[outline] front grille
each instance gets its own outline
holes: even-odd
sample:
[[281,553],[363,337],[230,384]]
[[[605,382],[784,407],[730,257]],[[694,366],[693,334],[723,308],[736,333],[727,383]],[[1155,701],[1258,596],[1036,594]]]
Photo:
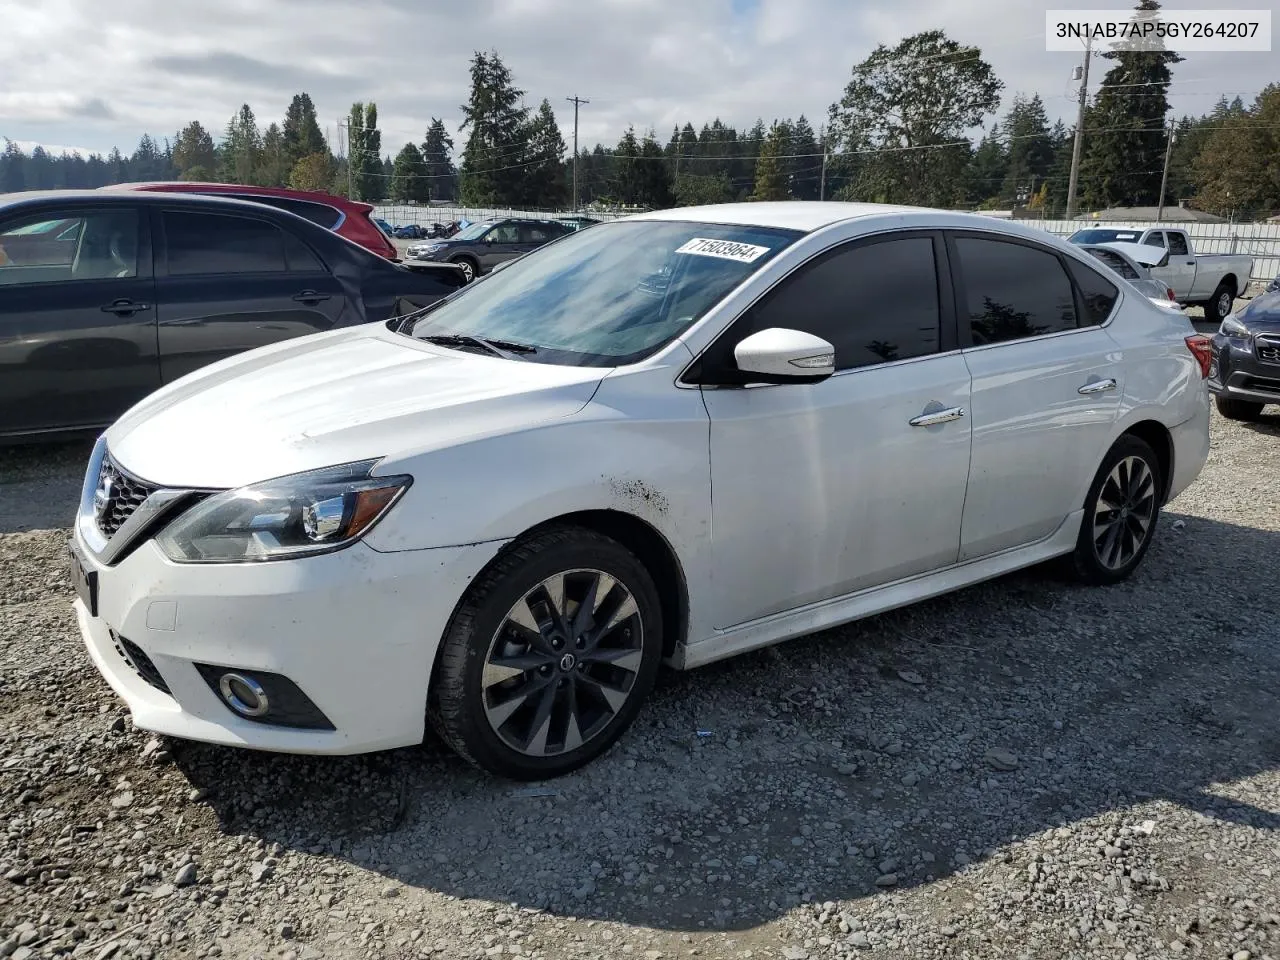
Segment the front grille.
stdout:
[[148,484],[129,474],[116,465],[108,454],[103,460],[94,497],[94,513],[99,530],[108,538],[112,537],[137,509],[158,487]]
[[1258,339],[1255,342],[1255,350],[1258,357],[1262,361],[1270,363],[1280,363],[1280,341]]
[[117,652],[133,669],[138,676],[151,686],[167,694],[172,693],[154,663],[146,653],[134,643],[112,631],[111,636]]

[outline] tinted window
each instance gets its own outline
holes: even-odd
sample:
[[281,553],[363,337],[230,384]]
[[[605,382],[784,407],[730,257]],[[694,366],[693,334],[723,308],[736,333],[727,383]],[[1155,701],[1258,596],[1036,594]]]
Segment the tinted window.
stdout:
[[514,243],[519,242],[519,229],[515,223],[508,223],[495,226],[486,237],[496,243]]
[[520,232],[521,242],[530,243],[545,243],[560,236],[562,232],[549,225],[539,224],[521,225]]
[[171,275],[283,272],[285,268],[283,235],[273,224],[253,219],[226,215],[168,211],[163,214],[168,256],[168,270]]
[[1128,242],[1137,242],[1140,235],[1140,231],[1111,230],[1107,229],[1085,229],[1077,232],[1070,237],[1071,242],[1082,244],[1088,244],[1121,241]]
[[955,246],[965,289],[966,305],[973,343],[977,345],[996,343],[1059,332],[1077,327],[1072,286],[1056,255],[1018,243],[967,237],[956,238]]
[[[940,344],[940,314],[937,276],[932,239],[925,237],[909,237],[846,247],[793,274],[748,315],[745,329],[736,326],[732,338],[736,344],[744,335],[773,327],[800,329],[834,344],[837,369],[848,369],[936,353]],[[894,290],[891,306],[885,303],[884,294],[887,285]]]
[[1189,254],[1189,247],[1185,236],[1181,234],[1171,232],[1167,234],[1168,240],[1168,248],[1171,255],[1176,256],[1185,256]]
[[1110,314],[1118,295],[1118,289],[1101,274],[1087,266],[1072,259],[1068,259],[1069,268],[1080,292],[1083,309],[1082,325],[1101,325]]
[[291,272],[324,272],[325,268],[313,251],[300,239],[289,232],[284,230],[284,243],[287,268]]
[[1116,253],[1104,250],[1091,249],[1087,251],[1093,256],[1115,270],[1118,274],[1126,279],[1133,280],[1140,279],[1139,275],[1125,259]]
[[342,215],[340,211],[327,205],[312,202],[280,197],[249,195],[234,195],[239,199],[248,200],[291,212],[327,229],[333,229],[338,223]]
[[44,213],[12,222],[0,229],[0,285],[135,277],[138,271],[139,219],[136,211],[115,209],[79,215]]
[[1144,245],[1148,245],[1160,248],[1165,248],[1164,232],[1155,231],[1147,236],[1144,241]]

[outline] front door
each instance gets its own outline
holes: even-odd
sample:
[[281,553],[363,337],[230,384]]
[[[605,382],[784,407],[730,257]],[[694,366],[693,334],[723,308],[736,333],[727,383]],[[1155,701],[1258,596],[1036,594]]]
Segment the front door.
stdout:
[[157,359],[155,293],[146,225],[137,209],[113,204],[109,207],[42,211],[15,217],[0,225],[0,435],[106,426],[160,385]]
[[158,214],[161,256],[157,288],[160,305],[159,338],[162,377],[166,383],[224,357],[286,339],[334,329],[347,305],[342,285],[300,239],[269,221],[248,216],[166,209]]
[[964,233],[949,239],[961,317],[960,337],[969,343],[963,354],[972,376],[971,418],[973,445],[961,540],[961,560],[973,559],[1037,541],[1051,535],[1072,512],[1081,508],[1085,492],[1110,443],[1125,388],[1120,348],[1102,326],[1115,304],[1119,291],[1096,270],[1036,244]]
[[780,612],[951,565],[956,562],[970,451],[969,372],[954,344],[953,310],[941,296],[937,260],[942,240],[926,233],[896,233],[844,245],[801,267],[742,317],[706,352],[704,370],[732,363],[732,346],[753,332],[774,327],[796,328],[828,340],[836,347],[836,375],[818,384],[703,388],[709,414],[716,627],[727,628]]
[[520,242],[519,226],[513,222],[504,222],[496,225],[486,234],[480,246],[480,273],[488,273],[498,264],[515,258],[525,252]]

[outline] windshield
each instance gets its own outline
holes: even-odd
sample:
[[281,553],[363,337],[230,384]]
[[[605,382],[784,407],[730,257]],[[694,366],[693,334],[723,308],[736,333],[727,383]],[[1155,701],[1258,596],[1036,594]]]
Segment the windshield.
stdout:
[[535,347],[521,359],[537,362],[586,366],[614,366],[637,362],[683,332],[743,280],[803,234],[795,231],[757,227],[669,221],[632,221],[596,225],[540,248],[434,306],[407,328],[407,334],[419,338],[455,334]]
[[1079,244],[1093,244],[1111,242],[1137,242],[1142,232],[1133,230],[1095,229],[1078,231],[1069,238],[1071,242]]
[[477,240],[496,224],[484,222],[470,224],[450,238],[454,240]]

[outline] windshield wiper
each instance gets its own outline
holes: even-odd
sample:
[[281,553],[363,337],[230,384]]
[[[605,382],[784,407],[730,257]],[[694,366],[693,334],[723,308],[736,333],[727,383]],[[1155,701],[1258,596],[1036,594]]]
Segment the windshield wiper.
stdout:
[[477,346],[505,359],[515,359],[536,353],[537,349],[533,346],[504,340],[492,340],[471,335],[454,333],[430,335],[422,337],[424,341],[444,346],[453,346],[466,345]]

